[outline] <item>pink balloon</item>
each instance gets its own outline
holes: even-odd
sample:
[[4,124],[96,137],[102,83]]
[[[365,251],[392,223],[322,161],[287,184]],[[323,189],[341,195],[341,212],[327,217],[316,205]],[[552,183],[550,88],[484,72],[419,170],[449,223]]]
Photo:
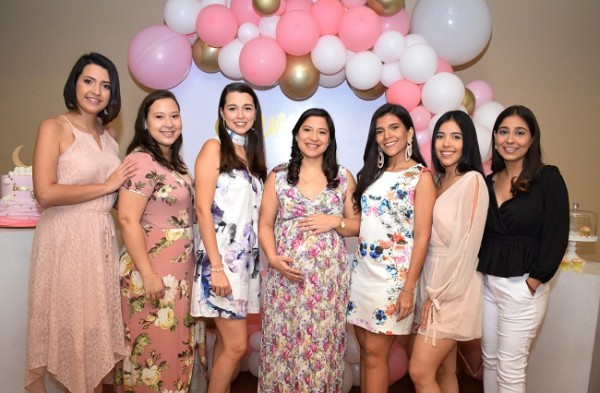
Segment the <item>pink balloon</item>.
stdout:
[[445,60],[439,57],[438,58],[438,66],[436,72],[436,74],[440,73],[445,72],[453,73],[453,69],[451,65]]
[[338,0],[320,0],[313,4],[310,12],[317,24],[321,36],[326,35],[337,35],[338,33],[340,21],[345,11],[344,8]]
[[428,168],[433,169],[431,154],[431,143],[432,143],[428,128],[416,131],[416,135],[419,151],[425,162]]
[[257,86],[270,86],[275,84],[283,74],[286,64],[286,54],[273,38],[261,36],[251,40],[244,45],[240,54],[240,70],[243,76],[248,82]]
[[196,22],[196,29],[199,38],[209,46],[220,48],[226,45],[234,39],[237,33],[238,28],[238,24],[232,11],[224,5],[216,4],[212,4],[203,8],[198,15]]
[[319,30],[316,22],[310,13],[302,10],[292,10],[283,14],[280,18],[276,28],[276,38],[278,43],[285,52],[294,56],[301,56],[310,53],[317,43],[319,38]]
[[234,15],[237,21],[238,25],[248,22],[258,25],[262,16],[256,12],[252,3],[252,0],[231,0],[230,9]]
[[401,33],[405,36],[408,35],[410,28],[410,22],[409,17],[407,13],[404,8],[394,15],[390,16],[379,16],[381,27],[382,32],[393,30],[397,31]]
[[131,41],[128,50],[128,67],[132,74],[139,83],[152,89],[169,89],[177,85],[185,79],[191,67],[192,61],[192,48],[186,35],[182,35],[174,32],[165,25],[152,25],[138,32]]
[[431,114],[424,106],[420,105],[409,111],[413,122],[414,126],[416,130],[423,130],[427,131],[428,126],[431,119]]
[[287,0],[287,5],[285,11],[286,12],[288,12],[294,10],[300,10],[308,12],[310,12],[311,8],[313,4],[310,0]]
[[367,2],[367,0],[342,0],[342,4],[348,9],[349,9],[365,5]]
[[358,52],[369,50],[374,46],[381,33],[381,27],[378,15],[371,8],[364,6],[359,6],[347,10],[340,20],[339,29],[339,37],[349,51]]
[[473,94],[475,98],[475,108],[479,107],[480,105],[494,100],[494,94],[493,90],[491,86],[488,82],[481,80],[476,80],[468,83],[465,87],[469,89]]
[[421,89],[414,83],[404,79],[400,79],[392,84],[387,90],[386,97],[387,102],[403,106],[407,111],[411,111],[417,107],[421,99]]
[[390,350],[388,357],[388,361],[389,373],[388,377],[390,386],[402,378],[406,373],[408,369],[408,357],[406,351],[398,342],[399,341],[394,341]]

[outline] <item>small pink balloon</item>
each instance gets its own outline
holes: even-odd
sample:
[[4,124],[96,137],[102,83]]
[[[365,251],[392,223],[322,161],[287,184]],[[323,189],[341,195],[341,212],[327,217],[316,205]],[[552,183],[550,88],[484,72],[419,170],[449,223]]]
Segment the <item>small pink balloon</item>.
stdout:
[[131,73],[139,83],[152,89],[170,89],[183,81],[191,68],[192,60],[192,48],[186,35],[175,33],[165,25],[152,25],[138,32],[134,37],[128,47],[128,66]]
[[473,94],[475,98],[475,108],[479,107],[480,105],[494,100],[494,94],[493,90],[491,86],[488,82],[481,80],[474,80],[476,81],[469,82],[466,86]]
[[241,51],[239,59],[242,76],[250,83],[255,85],[264,87],[274,85],[282,75],[285,69],[286,63],[286,54],[273,38],[261,36],[253,39],[246,43]]
[[431,143],[432,143],[428,128],[416,131],[416,137],[418,145],[419,151],[425,162],[428,168],[433,169],[431,154]]
[[394,341],[388,355],[388,370],[389,368],[388,379],[389,385],[393,384],[399,380],[407,373],[408,369],[408,357],[405,349],[396,341]]
[[285,11],[286,12],[294,10],[300,10],[308,12],[310,12],[311,9],[313,5],[311,1],[309,0],[287,0],[287,3]]
[[345,8],[349,9],[361,6],[364,6],[367,2],[367,0],[342,0],[342,4],[343,4]]
[[383,33],[384,31],[394,30],[399,32],[406,36],[410,30],[410,22],[409,17],[405,9],[401,9],[399,12],[394,15],[390,16],[380,16],[381,29]]
[[238,28],[238,24],[234,15],[230,9],[223,5],[217,4],[212,4],[203,8],[198,15],[196,22],[196,29],[199,38],[209,46],[220,48],[226,45],[234,39],[237,33]]
[[344,8],[338,0],[320,0],[313,4],[310,12],[317,24],[321,36],[328,35],[337,35],[338,33],[340,21],[345,11]]
[[252,0],[231,0],[230,9],[234,15],[237,21],[238,25],[248,22],[258,25],[262,16],[256,12],[252,3]]
[[387,102],[403,106],[407,111],[411,111],[417,107],[421,99],[421,89],[414,83],[404,79],[400,79],[392,84],[387,90],[386,97]]
[[454,72],[452,66],[445,60],[439,57],[438,58],[438,66],[436,71],[436,75],[438,73],[447,72],[452,73]]
[[294,56],[301,56],[310,53],[317,43],[319,38],[319,30],[316,22],[309,12],[300,10],[292,10],[283,14],[280,18],[276,28],[276,36],[277,42],[285,52]]
[[416,130],[423,130],[427,131],[428,126],[432,115],[424,106],[420,105],[409,111],[413,122],[414,126]]
[[350,51],[357,52],[365,51],[371,49],[375,44],[381,33],[381,27],[378,15],[371,8],[364,6],[358,6],[347,10],[340,20],[338,36]]

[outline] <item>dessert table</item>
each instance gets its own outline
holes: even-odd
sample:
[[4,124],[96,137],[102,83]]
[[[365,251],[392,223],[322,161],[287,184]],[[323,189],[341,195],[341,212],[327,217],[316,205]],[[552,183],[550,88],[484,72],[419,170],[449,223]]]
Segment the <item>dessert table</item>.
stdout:
[[[600,286],[600,263],[588,262],[583,272],[560,271],[551,282],[550,300],[546,318],[534,343],[530,357],[527,382],[527,391],[534,393],[592,393],[600,392]],[[0,295],[4,300],[0,318],[0,391],[5,392],[18,393],[24,391],[23,386],[25,358],[27,295],[30,250],[34,229],[20,229],[0,228],[0,259],[2,266],[0,277]],[[47,381],[47,393],[55,393],[62,392],[53,383]]]

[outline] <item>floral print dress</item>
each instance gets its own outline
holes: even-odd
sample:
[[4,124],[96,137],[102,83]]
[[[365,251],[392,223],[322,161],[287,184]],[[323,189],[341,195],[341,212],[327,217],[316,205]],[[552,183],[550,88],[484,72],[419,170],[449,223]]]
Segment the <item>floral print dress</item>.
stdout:
[[258,214],[264,185],[261,179],[252,175],[246,170],[236,170],[220,173],[218,179],[211,211],[215,226],[216,239],[224,270],[232,289],[232,293],[226,296],[217,296],[210,286],[211,265],[202,242],[200,241],[193,284],[191,312],[193,316],[230,319],[245,319],[248,313],[260,313],[260,272],[258,242]]
[[194,360],[194,321],[190,314],[190,288],[193,277],[193,234],[192,227],[194,192],[189,175],[182,175],[159,164],[147,153],[138,151],[131,154],[138,164],[138,170],[122,187],[147,198],[148,202],[141,221],[153,270],[162,278],[165,286],[165,296],[159,301],[147,301],[141,276],[126,250],[121,254],[120,269],[122,304],[126,343],[129,354],[117,371],[116,380],[117,392],[187,392],[190,384]]
[[398,172],[384,172],[363,194],[361,200],[361,221],[359,237],[351,272],[350,297],[347,313],[347,321],[370,332],[391,335],[405,335],[410,333],[413,321],[413,314],[397,322],[394,308],[400,292],[404,285],[410,264],[413,243],[414,201],[415,189],[423,172],[428,170],[423,165],[418,164]]
[[347,302],[348,272],[348,254],[344,239],[334,230],[316,235],[311,235],[298,229],[297,220],[311,214],[328,214],[342,216],[347,188],[346,168],[340,167],[338,172],[339,186],[334,189],[325,188],[312,200],[303,196],[298,188],[287,183],[287,168],[284,164],[274,169],[275,174],[275,189],[280,204],[275,224],[275,235],[277,254],[290,256],[294,261],[291,266],[305,272],[305,280],[298,283],[290,281],[273,268],[268,270],[264,300],[265,305],[259,367],[259,392],[308,392],[331,393],[342,391],[346,337],[345,313]]

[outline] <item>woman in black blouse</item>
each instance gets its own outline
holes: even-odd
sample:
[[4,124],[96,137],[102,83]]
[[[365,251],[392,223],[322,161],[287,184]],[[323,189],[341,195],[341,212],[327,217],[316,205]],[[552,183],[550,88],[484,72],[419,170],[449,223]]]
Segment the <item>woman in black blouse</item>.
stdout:
[[486,226],[479,256],[478,270],[484,274],[484,295],[482,347],[484,363],[484,389],[486,393],[501,392],[525,392],[526,367],[531,343],[544,317],[547,306],[549,288],[547,283],[557,271],[568,242],[569,222],[569,209],[567,187],[556,166],[544,165],[541,158],[540,131],[534,114],[525,106],[510,106],[500,113],[494,125],[493,136],[492,174],[486,178],[490,199]]

